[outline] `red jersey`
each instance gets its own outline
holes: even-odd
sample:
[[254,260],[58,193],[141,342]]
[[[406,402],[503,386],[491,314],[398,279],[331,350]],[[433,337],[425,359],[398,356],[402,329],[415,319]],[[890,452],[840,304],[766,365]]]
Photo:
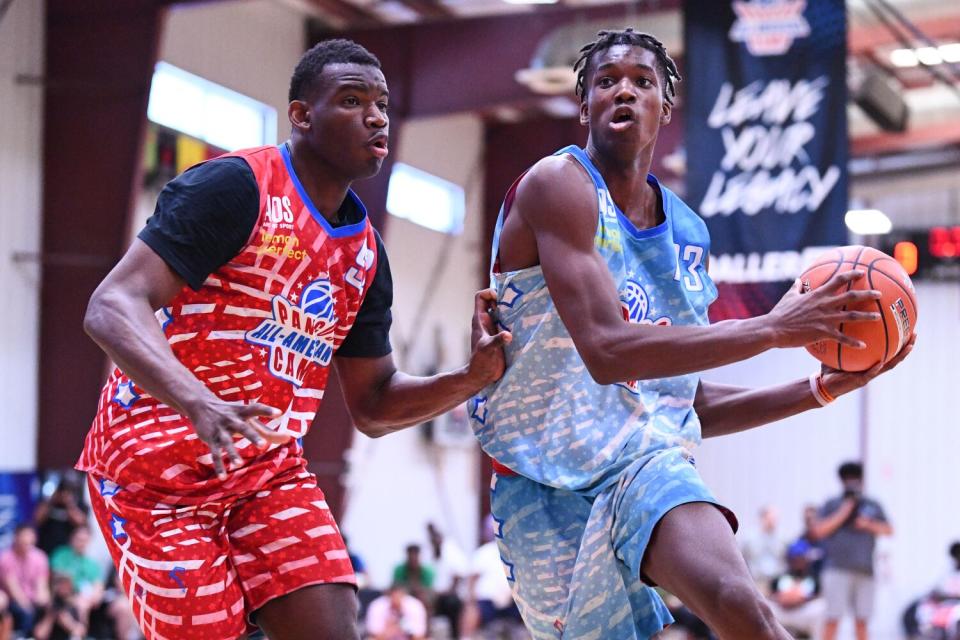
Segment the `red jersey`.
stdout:
[[[348,194],[363,213],[361,221],[334,229],[313,206],[294,172],[287,147],[268,146],[226,154],[243,158],[251,167],[259,190],[260,210],[253,232],[240,253],[209,276],[197,291],[185,286],[169,305],[156,313],[175,357],[221,399],[239,404],[262,403],[282,410],[281,417],[263,421],[267,427],[299,438],[306,433],[321,402],[330,371],[331,358],[349,332],[377,268],[376,238],[362,204],[352,192]],[[213,469],[210,449],[197,437],[188,418],[157,400],[129,379],[120,369],[113,370],[101,393],[96,416],[77,467],[124,486],[137,485],[186,502],[191,495],[206,499],[212,494],[256,492],[270,477],[304,463],[297,440],[261,451],[240,436],[233,438],[245,464],[229,471],[227,480],[219,482]]]

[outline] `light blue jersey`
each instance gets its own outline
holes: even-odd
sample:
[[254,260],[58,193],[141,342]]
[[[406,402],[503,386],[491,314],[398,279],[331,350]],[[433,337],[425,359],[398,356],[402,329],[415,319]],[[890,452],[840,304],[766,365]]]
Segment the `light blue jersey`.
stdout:
[[[555,307],[539,266],[493,275],[498,297],[499,322],[514,335],[506,350],[507,371],[500,381],[488,388],[470,404],[474,429],[484,451],[503,465],[528,478],[558,488],[577,490],[601,489],[632,462],[666,448],[681,447],[690,450],[700,442],[699,421],[692,407],[699,379],[696,374],[599,386],[591,377]],[[623,316],[633,323],[665,325],[708,324],[707,307],[716,298],[716,287],[705,271],[710,239],[704,222],[671,191],[659,185],[652,175],[647,180],[662,192],[665,221],[654,228],[638,230],[616,206],[600,174],[582,149],[571,145],[556,153],[574,156],[593,179],[600,209],[594,243],[617,284]],[[506,211],[501,211],[492,251],[497,255],[500,228]]]
[[[716,502],[694,469],[691,451],[700,441],[700,426],[693,404],[699,380],[697,374],[601,386],[592,379],[555,307],[539,266],[507,273],[491,272],[498,297],[498,321],[514,335],[506,350],[506,374],[469,403],[474,430],[485,452],[518,475],[494,474],[490,509],[498,524],[498,544],[514,597],[534,640],[635,640],[652,637],[673,620],[660,598],[641,578],[643,557],[657,522],[672,509],[688,502]],[[617,284],[623,316],[631,322],[656,325],[707,324],[707,308],[716,296],[716,288],[705,271],[710,239],[703,221],[676,196],[649,175],[648,181],[661,192],[665,222],[655,227],[639,231],[615,205],[603,179],[582,149],[572,146],[556,152],[573,156],[590,176],[596,189],[599,214],[594,244]],[[511,204],[512,192],[503,206],[494,239],[493,254],[496,259],[503,218]]]

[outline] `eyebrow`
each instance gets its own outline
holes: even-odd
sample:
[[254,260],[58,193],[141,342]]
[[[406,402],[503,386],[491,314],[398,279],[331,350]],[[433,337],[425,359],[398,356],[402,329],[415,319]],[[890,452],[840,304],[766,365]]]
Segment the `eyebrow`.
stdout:
[[342,81],[338,83],[337,92],[351,90],[365,92],[372,92],[379,91],[380,95],[389,97],[389,91],[385,88],[373,84],[369,84],[358,80],[349,79],[351,80]]

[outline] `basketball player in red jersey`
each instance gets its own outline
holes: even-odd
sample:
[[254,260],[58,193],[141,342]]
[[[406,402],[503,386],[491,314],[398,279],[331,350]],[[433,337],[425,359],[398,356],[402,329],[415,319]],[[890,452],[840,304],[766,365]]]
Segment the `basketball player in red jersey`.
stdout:
[[305,53],[292,76],[288,114],[293,129],[287,143],[235,152],[193,167],[164,187],[148,225],[91,297],[84,327],[118,366],[107,381],[78,468],[88,472],[94,510],[139,623],[147,639],[236,639],[258,626],[273,640],[356,639],[355,579],[344,544],[314,476],[307,471],[298,438],[307,433],[324,393],[331,365],[335,365],[352,418],[361,431],[375,437],[422,422],[457,405],[503,374],[502,346],[511,334],[495,331],[486,310],[493,293],[477,294],[472,356],[462,369],[422,379],[395,370],[388,337],[393,286],[383,245],[350,184],[376,174],[388,150],[387,86],[377,58],[351,41],[331,39]]

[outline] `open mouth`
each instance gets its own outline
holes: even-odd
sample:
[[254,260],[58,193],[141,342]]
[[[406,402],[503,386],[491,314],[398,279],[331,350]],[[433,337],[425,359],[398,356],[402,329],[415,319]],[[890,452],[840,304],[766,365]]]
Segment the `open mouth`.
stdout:
[[388,154],[388,141],[386,136],[380,136],[370,141],[368,145],[375,156],[382,158]]
[[632,125],[635,121],[634,115],[632,109],[621,107],[616,110],[611,121],[611,127],[618,129],[622,129],[627,128]]

